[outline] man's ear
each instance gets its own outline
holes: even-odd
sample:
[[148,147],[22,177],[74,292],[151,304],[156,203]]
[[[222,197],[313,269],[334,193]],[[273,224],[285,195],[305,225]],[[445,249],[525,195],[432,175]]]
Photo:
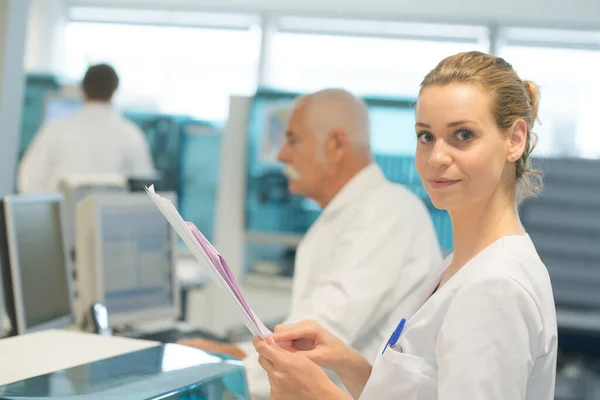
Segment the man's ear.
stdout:
[[341,160],[350,148],[350,143],[346,134],[342,131],[338,130],[333,130],[328,136],[325,146],[326,153],[328,157],[331,161],[338,162]]

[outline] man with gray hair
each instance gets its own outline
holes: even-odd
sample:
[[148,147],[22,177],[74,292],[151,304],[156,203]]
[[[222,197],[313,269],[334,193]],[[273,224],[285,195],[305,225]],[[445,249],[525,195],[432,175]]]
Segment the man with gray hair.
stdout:
[[[372,362],[381,343],[389,337],[398,322],[393,311],[416,289],[429,273],[441,263],[441,254],[437,238],[427,210],[422,201],[402,186],[389,182],[371,157],[368,109],[364,102],[345,90],[328,89],[300,97],[294,103],[286,128],[286,140],[277,157],[284,165],[291,192],[315,200],[324,210],[304,237],[296,252],[291,309],[285,323],[292,323],[308,319],[317,321]],[[258,364],[258,357],[251,343],[236,346],[196,340],[181,343],[244,358],[252,399],[268,398],[270,390],[266,374]]]

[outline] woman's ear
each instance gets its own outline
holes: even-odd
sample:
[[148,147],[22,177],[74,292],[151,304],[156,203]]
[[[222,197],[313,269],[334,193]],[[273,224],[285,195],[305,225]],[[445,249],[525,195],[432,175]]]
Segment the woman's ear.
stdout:
[[526,122],[522,119],[517,119],[513,124],[511,128],[509,129],[509,133],[507,138],[509,142],[508,145],[508,149],[507,160],[510,162],[514,162],[518,160],[523,154],[526,150],[528,131]]

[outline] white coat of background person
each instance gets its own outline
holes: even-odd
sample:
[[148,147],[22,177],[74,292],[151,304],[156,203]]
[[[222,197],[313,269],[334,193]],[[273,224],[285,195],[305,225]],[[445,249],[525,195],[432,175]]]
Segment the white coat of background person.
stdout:
[[89,68],[81,84],[85,97],[85,101],[81,109],[72,115],[44,124],[36,134],[31,144],[25,153],[18,169],[17,188],[20,193],[47,192],[57,191],[60,179],[73,174],[103,174],[150,177],[155,173],[149,146],[142,131],[135,125],[114,111],[111,105],[113,95],[118,87],[119,79],[113,68],[105,64],[99,64]]
[[328,367],[336,372],[354,398],[388,400],[553,400],[558,346],[556,313],[549,274],[520,222],[517,207],[518,201],[536,194],[541,187],[529,159],[534,146],[531,131],[538,112],[538,88],[531,82],[521,80],[509,64],[501,58],[477,52],[467,52],[445,58],[423,80],[416,107],[416,168],[434,205],[450,212],[454,238],[454,252],[413,296],[399,308],[396,318],[397,328],[391,328],[375,353],[377,357],[373,365],[317,323],[308,321],[276,328],[268,344],[257,337],[253,342],[260,355],[259,362],[269,374],[273,400],[326,399],[348,399],[347,395],[331,382],[319,367]]
[[[334,332],[346,343],[357,348],[363,355],[374,357],[377,349],[395,323],[390,316],[441,262],[441,253],[435,231],[427,209],[422,201],[403,186],[387,181],[378,165],[373,162],[370,147],[370,123],[366,103],[342,89],[328,89],[296,99],[286,127],[286,140],[278,156],[289,178],[289,188],[291,192],[314,200],[323,207],[322,213],[303,238],[296,252],[291,308],[286,323],[297,322],[308,318],[316,320]],[[250,342],[240,346],[242,353],[226,345],[216,346],[201,340],[180,342],[211,350],[244,357],[252,399],[268,398],[270,390],[266,374],[258,364],[256,353]]]

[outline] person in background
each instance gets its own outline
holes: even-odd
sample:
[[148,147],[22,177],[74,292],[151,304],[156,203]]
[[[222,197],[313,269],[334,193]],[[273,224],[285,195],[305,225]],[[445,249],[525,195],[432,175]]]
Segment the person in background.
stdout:
[[[308,318],[316,320],[333,332],[345,343],[356,348],[365,356],[374,356],[378,346],[397,322],[389,317],[441,261],[441,253],[434,227],[424,203],[403,186],[389,182],[372,158],[370,146],[370,124],[367,105],[349,92],[339,89],[327,89],[295,99],[286,128],[286,139],[278,155],[289,178],[289,191],[316,201],[324,210],[302,239],[296,254],[291,307],[286,323],[298,322]],[[237,345],[221,344],[199,339],[181,341],[181,343],[217,352],[230,354],[245,360],[252,399],[269,398],[270,389],[266,373],[259,367],[257,355],[251,343]]]
[[[537,116],[539,93],[535,83],[521,80],[510,65],[501,58],[477,52],[467,52],[448,57],[440,62],[423,80],[416,108],[416,168],[436,208],[448,210],[452,220],[455,250],[424,285],[399,308],[395,328],[391,328],[376,350],[376,361],[372,363],[350,347],[327,325],[311,321],[277,327],[267,343],[258,337],[254,340],[260,363],[269,375],[272,399],[348,399],[347,395],[330,381],[321,368],[334,370],[353,397],[362,399],[445,400],[553,400],[557,357],[557,322],[550,277],[531,240],[520,223],[516,204],[541,190],[540,172],[532,169],[529,157],[533,149],[532,129]],[[389,295],[390,282],[386,282],[380,289]],[[369,293],[377,293],[377,287],[368,287]]]
[[130,176],[152,177],[155,173],[150,150],[143,133],[138,127],[115,112],[112,107],[113,96],[119,85],[119,79],[114,69],[107,64],[99,64],[89,68],[85,75],[82,84],[85,101],[81,109],[72,115],[43,125],[37,133],[22,159],[18,169],[17,188],[20,193],[45,192],[53,192],[58,190],[58,183],[61,178],[74,174],[120,174]]

